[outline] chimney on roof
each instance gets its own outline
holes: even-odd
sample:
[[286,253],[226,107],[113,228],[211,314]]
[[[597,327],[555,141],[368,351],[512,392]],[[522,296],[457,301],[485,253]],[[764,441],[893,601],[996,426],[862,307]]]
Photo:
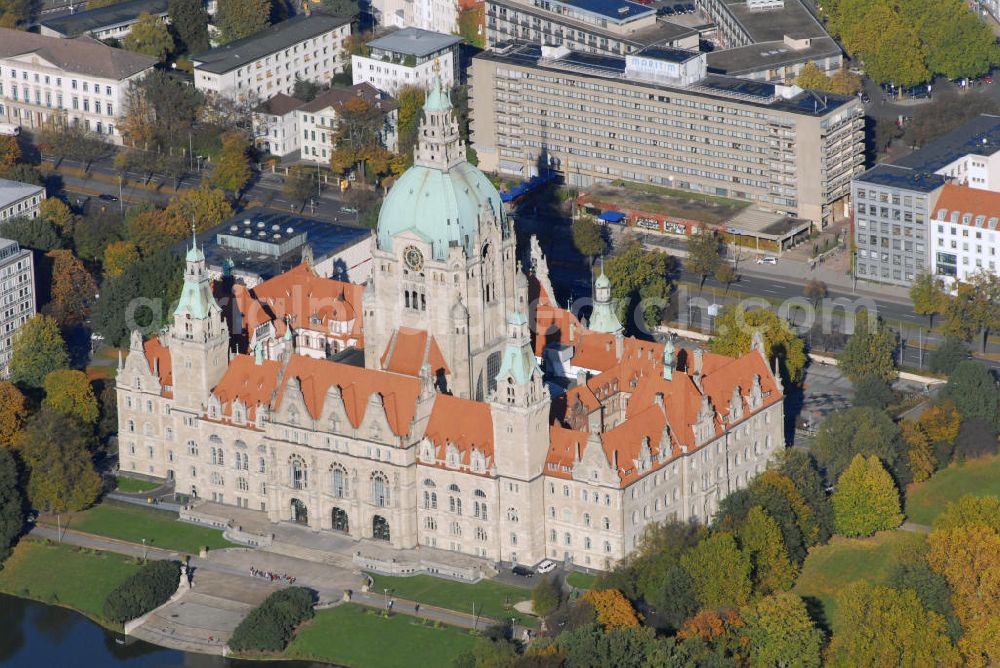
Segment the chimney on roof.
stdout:
[[579,386],[585,386],[587,381],[587,371],[584,369],[578,369],[576,373],[576,384]]
[[623,346],[624,336],[621,330],[615,334],[615,351],[616,359],[620,361],[623,356]]
[[664,408],[664,396],[662,392],[658,392],[654,394],[653,403],[657,406],[662,409]]

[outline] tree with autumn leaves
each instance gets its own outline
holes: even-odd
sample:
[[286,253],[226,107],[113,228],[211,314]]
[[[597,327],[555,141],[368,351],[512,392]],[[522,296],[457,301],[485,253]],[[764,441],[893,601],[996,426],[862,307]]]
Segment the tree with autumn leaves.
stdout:
[[50,293],[50,300],[42,309],[43,313],[50,314],[63,329],[82,323],[89,314],[97,296],[97,286],[93,277],[80,260],[70,250],[53,250],[45,255],[52,261],[52,275]]
[[879,459],[873,455],[866,457],[858,453],[839,477],[832,501],[838,534],[849,536],[869,536],[878,531],[897,528],[903,520],[898,489]]
[[335,147],[330,160],[331,169],[337,174],[343,174],[356,165],[360,166],[362,180],[393,174],[397,175],[403,172],[407,163],[404,157],[389,152],[385,147],[383,141],[383,132],[385,123],[384,112],[363,97],[352,97],[337,108],[336,132],[333,134],[332,141]]

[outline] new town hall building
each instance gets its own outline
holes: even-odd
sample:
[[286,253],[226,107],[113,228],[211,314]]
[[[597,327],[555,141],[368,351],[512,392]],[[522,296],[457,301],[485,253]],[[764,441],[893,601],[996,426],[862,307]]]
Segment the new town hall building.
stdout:
[[[705,522],[725,495],[747,483],[783,445],[782,385],[768,365],[758,338],[755,349],[737,359],[626,337],[612,307],[608,279],[599,278],[589,326],[555,304],[544,257],[534,243],[530,273],[516,260],[514,228],[488,178],[467,162],[449,97],[436,84],[428,95],[414,163],[386,196],[373,242],[373,274],[363,287],[316,276],[307,264],[250,288],[234,286],[231,314],[219,307],[198,245],[188,251],[184,286],[171,327],[145,342],[136,331],[118,375],[121,468],[175,480],[177,492],[264,512],[272,522],[300,522],[319,532],[339,531],[354,538],[387,541],[395,548],[437,547],[500,562],[533,564],[548,556],[599,569],[608,568],[634,548],[646,524],[671,518]],[[574,387],[554,397],[538,360],[575,379]]]

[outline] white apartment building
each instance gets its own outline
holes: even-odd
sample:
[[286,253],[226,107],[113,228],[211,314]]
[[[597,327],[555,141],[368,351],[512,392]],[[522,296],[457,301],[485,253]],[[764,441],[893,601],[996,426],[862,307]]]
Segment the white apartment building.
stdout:
[[127,0],[113,5],[63,15],[42,21],[39,25],[40,35],[64,38],[77,36],[85,34],[100,40],[115,39],[122,39],[127,36],[141,15],[148,14],[158,17],[168,24],[168,0]]
[[450,88],[456,83],[458,69],[458,46],[462,41],[461,37],[409,27],[391,33],[367,43],[367,55],[352,55],[352,75],[354,84],[367,83],[392,95],[397,95],[401,88],[412,85],[428,89],[435,74],[439,75],[444,86]]
[[254,110],[253,116],[254,142],[257,147],[275,156],[283,157],[292,153],[300,148],[297,109],[303,105],[305,101],[279,92]]
[[404,28],[413,27],[445,34],[458,32],[458,2],[454,0],[372,0],[370,6],[375,24],[380,28]]
[[116,128],[119,119],[126,113],[127,90],[131,82],[144,76],[157,62],[155,58],[107,46],[89,37],[63,39],[15,30],[0,29],[0,121],[15,124],[27,129],[38,129],[51,118],[61,116],[70,122],[83,124],[87,129],[106,136],[109,141],[121,144],[121,132]]
[[379,138],[382,145],[390,151],[395,151],[397,144],[398,110],[395,100],[367,83],[361,83],[346,89],[335,89],[322,93],[313,100],[299,107],[295,112],[300,135],[301,159],[321,164],[327,164],[334,149],[333,143],[338,123],[339,109],[350,99],[360,97],[383,112],[384,122]]
[[0,178],[0,223],[16,217],[37,218],[41,203],[46,198],[45,187]]
[[35,312],[35,292],[32,251],[25,249],[21,249],[16,241],[0,238],[0,377],[6,378],[9,374],[8,365],[11,356],[13,336],[22,324],[28,320]]
[[193,56],[195,87],[205,93],[220,95],[242,101],[268,99],[278,93],[292,95],[296,79],[327,85],[335,74],[342,72],[345,66],[343,42],[351,33],[351,19],[314,13],[295,16],[272,26],[254,35]]
[[966,281],[971,275],[984,270],[996,274],[999,260],[998,249],[1000,245],[1000,193],[992,192],[948,183],[944,185],[931,216],[931,248],[935,274],[943,278],[951,286],[956,281]]

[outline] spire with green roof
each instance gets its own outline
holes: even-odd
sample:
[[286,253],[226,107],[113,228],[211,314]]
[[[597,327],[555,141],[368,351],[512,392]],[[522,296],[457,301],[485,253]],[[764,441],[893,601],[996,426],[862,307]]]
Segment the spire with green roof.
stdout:
[[203,250],[198,246],[195,226],[192,223],[192,244],[185,256],[186,267],[181,295],[174,313],[175,319],[181,316],[202,320],[208,318],[213,311],[218,313],[220,309],[212,293]]
[[542,374],[531,346],[530,337],[528,329],[528,320],[522,312],[515,311],[507,318],[508,332],[508,338],[506,346],[502,354],[500,366],[496,379],[500,388],[500,382],[510,376],[516,384],[523,385],[530,383],[534,377],[540,378]]
[[614,334],[618,334],[623,331],[623,327],[614,310],[612,299],[611,283],[604,271],[604,265],[602,257],[600,274],[594,283],[594,301],[591,315],[588,326],[591,331]]

